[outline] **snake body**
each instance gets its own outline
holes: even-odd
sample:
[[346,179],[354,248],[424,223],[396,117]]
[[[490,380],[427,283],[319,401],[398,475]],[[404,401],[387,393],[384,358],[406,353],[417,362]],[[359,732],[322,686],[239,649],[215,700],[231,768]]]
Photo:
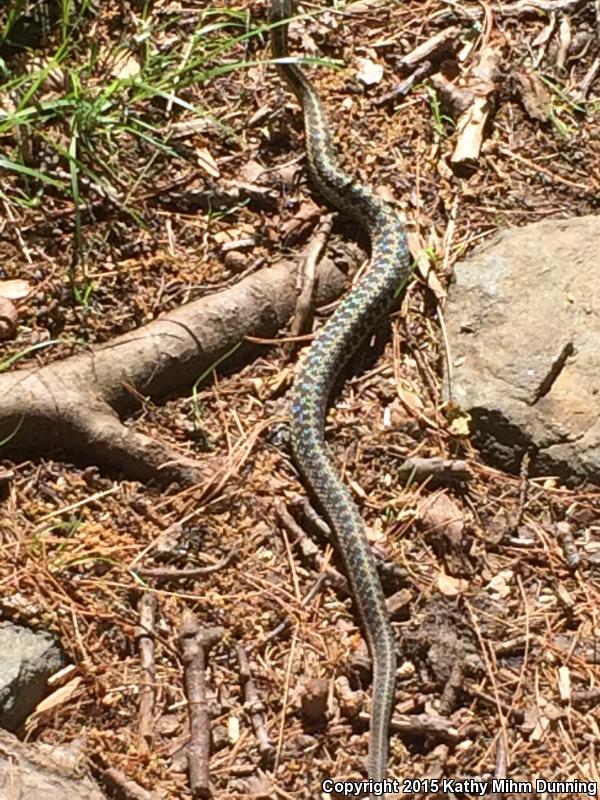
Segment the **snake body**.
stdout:
[[[399,287],[408,278],[411,262],[402,223],[390,207],[363,184],[356,182],[339,167],[334,154],[327,117],[315,88],[297,64],[279,61],[278,69],[300,102],[303,113],[309,174],[316,189],[329,205],[349,216],[368,232],[371,244],[371,263],[366,275],[347,295],[320,331],[303,358],[292,390],[292,450],[304,481],[313,494],[333,529],[352,589],[353,599],[361,617],[373,663],[373,689],[368,766],[368,777],[379,782],[386,776],[388,756],[388,728],[393,705],[396,667],[396,644],[374,558],[366,538],[362,519],[350,493],[332,463],[325,440],[324,430],[327,405],[335,380],[361,342],[390,307]],[[292,14],[292,0],[272,0],[272,51],[275,59],[288,59],[288,21]]]

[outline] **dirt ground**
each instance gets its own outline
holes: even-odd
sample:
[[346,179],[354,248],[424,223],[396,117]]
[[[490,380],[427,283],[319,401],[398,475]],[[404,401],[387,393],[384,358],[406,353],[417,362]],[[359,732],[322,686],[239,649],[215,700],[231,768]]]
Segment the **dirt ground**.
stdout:
[[[598,781],[600,671],[597,634],[600,549],[600,495],[596,486],[566,488],[551,476],[507,475],[483,463],[442,403],[443,338],[439,318],[453,263],[505,227],[598,212],[600,181],[600,79],[586,89],[584,79],[600,56],[600,2],[481,2],[426,0],[398,3],[361,0],[333,9],[306,3],[291,40],[307,56],[341,63],[312,70],[332,122],[345,168],[372,184],[405,215],[413,249],[427,257],[439,283],[427,284],[418,270],[389,326],[362,349],[328,419],[328,441],[364,515],[370,538],[386,562],[383,584],[393,598],[400,664],[389,772],[398,779],[495,775],[508,778]],[[215,797],[318,798],[323,778],[363,776],[368,735],[369,660],[333,548],[303,502],[304,493],[287,449],[285,393],[291,376],[282,345],[266,343],[251,362],[221,365],[194,392],[156,404],[145,399],[128,424],[207,464],[211,486],[150,486],[57,452],[26,460],[0,460],[0,606],[3,618],[55,632],[75,670],[58,705],[29,719],[24,732],[31,741],[66,742],[82,737],[98,771],[114,766],[159,798],[190,798],[185,759],[189,723],[178,637],[186,610],[224,633],[210,653],[207,677],[214,735],[210,772]],[[33,173],[5,170],[0,198],[0,281],[26,281],[16,332],[0,344],[2,370],[50,363],[136,328],[178,305],[219,290],[283,257],[298,258],[326,210],[306,181],[300,112],[269,60],[266,1],[207,6],[203,1],[141,3],[121,1],[84,15],[73,32],[68,57],[36,87],[35,96],[54,109],[36,122],[0,126],[0,156],[24,162]],[[458,111],[443,106],[431,74],[478,91],[473,68],[485,47],[499,52],[493,104],[479,160],[466,168],[453,168]],[[143,80],[161,89],[118,105],[94,103],[111,81],[139,68],[151,44],[164,58],[167,72],[194,59],[188,43],[199,30],[196,80],[181,79],[174,100],[149,60]],[[157,599],[154,699],[150,736],[140,735],[139,606],[150,593]],[[57,32],[31,50],[5,52],[0,107],[13,116],[25,89],[9,81],[57,51]],[[385,98],[412,73],[402,56],[454,25],[455,44],[407,93]],[[403,460],[415,456],[465,460],[470,477],[448,484],[416,483],[398,474]],[[136,569],[216,566],[216,570],[194,578],[142,577]],[[336,221],[327,249],[334,254],[357,235],[342,219]],[[248,658],[257,702],[245,696],[240,646]],[[77,141],[79,209],[72,190],[73,139]],[[382,65],[383,77],[368,85],[358,73]],[[79,95],[68,119],[57,99]],[[258,745],[256,711],[271,744]]]

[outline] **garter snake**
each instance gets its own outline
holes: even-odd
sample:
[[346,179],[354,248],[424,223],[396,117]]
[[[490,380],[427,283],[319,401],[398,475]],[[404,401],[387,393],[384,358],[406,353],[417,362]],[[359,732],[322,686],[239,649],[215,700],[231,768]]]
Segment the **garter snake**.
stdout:
[[338,306],[302,358],[293,386],[291,435],[293,454],[304,481],[331,525],[350,583],[354,602],[360,614],[373,662],[373,690],[368,765],[369,778],[382,781],[387,771],[389,722],[393,706],[396,664],[396,644],[373,554],[366,538],[362,519],[351,495],[332,463],[325,440],[324,429],[327,405],[335,380],[360,343],[390,307],[398,289],[408,278],[411,262],[402,223],[390,206],[364,185],[355,181],[340,168],[334,154],[327,118],[316,89],[300,67],[288,57],[288,22],[292,14],[292,0],[272,0],[272,52],[280,72],[299,101],[303,112],[308,169],[314,187],[329,205],[347,215],[366,230],[371,243],[371,262],[367,273]]

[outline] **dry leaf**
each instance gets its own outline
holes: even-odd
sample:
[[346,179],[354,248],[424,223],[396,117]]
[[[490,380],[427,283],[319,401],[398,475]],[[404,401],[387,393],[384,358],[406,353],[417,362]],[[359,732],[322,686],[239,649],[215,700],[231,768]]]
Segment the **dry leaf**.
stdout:
[[461,510],[448,495],[441,493],[423,501],[419,508],[419,515],[424,526],[432,533],[444,535],[451,543],[456,545],[460,543],[464,527],[464,518]]
[[498,599],[502,599],[510,595],[512,590],[510,585],[512,581],[514,574],[512,570],[507,569],[500,572],[489,581],[486,588],[496,595],[497,595]]
[[217,244],[222,246],[232,241],[232,237],[230,231],[216,231],[213,237],[214,240]]
[[471,415],[466,413],[461,417],[457,417],[452,420],[452,425],[450,425],[450,432],[455,436],[467,437],[471,431],[470,427],[471,419]]
[[516,90],[526,111],[530,118],[544,122],[549,118],[552,105],[552,99],[549,91],[539,76],[534,72],[522,69],[515,72],[513,77]]
[[[376,519],[374,524],[366,527],[366,535],[369,542],[371,544],[381,548],[385,548],[387,542],[387,538],[381,520]],[[363,499],[367,499],[368,495],[364,491],[356,482],[349,481],[351,488],[355,491],[357,495]]]
[[177,714],[165,714],[159,718],[156,724],[156,731],[165,736],[172,736],[178,733],[181,728],[181,721]]
[[111,70],[112,76],[119,79],[126,79],[139,74],[141,68],[139,63],[135,56],[128,51],[124,51],[117,58]]
[[565,714],[564,710],[553,703],[548,701],[543,706],[543,715],[551,721],[556,721],[556,720],[564,718]]
[[0,297],[0,340],[5,340],[10,338],[15,334],[18,321],[18,313],[14,304],[9,300],[3,297]]
[[468,586],[467,581],[449,576],[443,571],[439,573],[437,581],[437,587],[441,594],[448,597],[456,597],[467,590]]
[[321,214],[320,209],[311,199],[303,202],[293,218],[284,225],[281,230],[281,235],[284,240],[296,235],[307,226],[318,220]]
[[196,150],[198,165],[209,175],[216,178],[220,176],[220,172],[217,164],[210,153],[206,148],[202,148]]
[[265,172],[265,168],[260,163],[255,160],[250,160],[240,169],[239,174],[242,180],[248,183],[253,183]]
[[443,412],[450,424],[449,429],[452,434],[456,436],[465,437],[469,436],[470,430],[471,416],[463,409],[455,403],[449,402],[443,407]]
[[424,405],[420,396],[416,393],[404,388],[399,388],[397,393],[400,401],[411,409],[414,412],[423,411]]
[[431,258],[426,251],[421,250],[416,260],[416,264],[417,270],[425,282],[428,287],[433,293],[438,303],[442,306],[446,299],[447,294],[435,272]]
[[414,677],[417,671],[415,666],[413,662],[408,661],[404,661],[398,668],[397,673],[398,678],[403,679]]
[[31,289],[30,285],[27,281],[19,279],[0,281],[0,297],[1,297],[11,300],[21,299],[29,294]]
[[537,726],[539,718],[539,713],[537,709],[538,708],[528,707],[524,710],[523,721],[520,727],[524,733],[531,733]]
[[359,58],[358,61],[360,66],[357,75],[358,80],[367,85],[371,85],[378,84],[381,80],[383,76],[383,66],[366,58]]
[[550,724],[550,720],[544,715],[540,715],[537,722],[536,726],[532,732],[530,737],[530,741],[536,742],[542,739],[545,735],[545,731],[549,728]]
[[539,47],[546,44],[550,39],[554,31],[556,24],[556,16],[552,14],[552,16],[546,27],[542,29],[538,35],[533,41],[531,47]]

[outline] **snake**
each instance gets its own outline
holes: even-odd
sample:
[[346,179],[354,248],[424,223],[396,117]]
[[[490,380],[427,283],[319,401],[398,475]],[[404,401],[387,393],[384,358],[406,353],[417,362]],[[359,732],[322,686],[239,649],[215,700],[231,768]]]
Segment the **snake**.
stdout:
[[383,781],[387,774],[389,747],[389,727],[394,701],[396,664],[396,641],[389,617],[375,559],[366,536],[363,520],[350,492],[337,471],[325,440],[325,419],[331,394],[343,368],[380,319],[388,313],[399,291],[408,281],[412,264],[403,223],[392,207],[363,183],[354,179],[339,166],[335,154],[327,116],[315,86],[289,52],[288,28],[293,12],[293,0],[271,0],[271,50],[277,69],[299,101],[303,116],[308,173],[314,187],[329,206],[347,216],[367,232],[372,254],[367,271],[342,300],[301,357],[292,388],[291,407],[291,449],[303,482],[329,523],[349,581],[353,602],[359,613],[373,664],[371,716],[368,751],[368,778],[374,781]]

